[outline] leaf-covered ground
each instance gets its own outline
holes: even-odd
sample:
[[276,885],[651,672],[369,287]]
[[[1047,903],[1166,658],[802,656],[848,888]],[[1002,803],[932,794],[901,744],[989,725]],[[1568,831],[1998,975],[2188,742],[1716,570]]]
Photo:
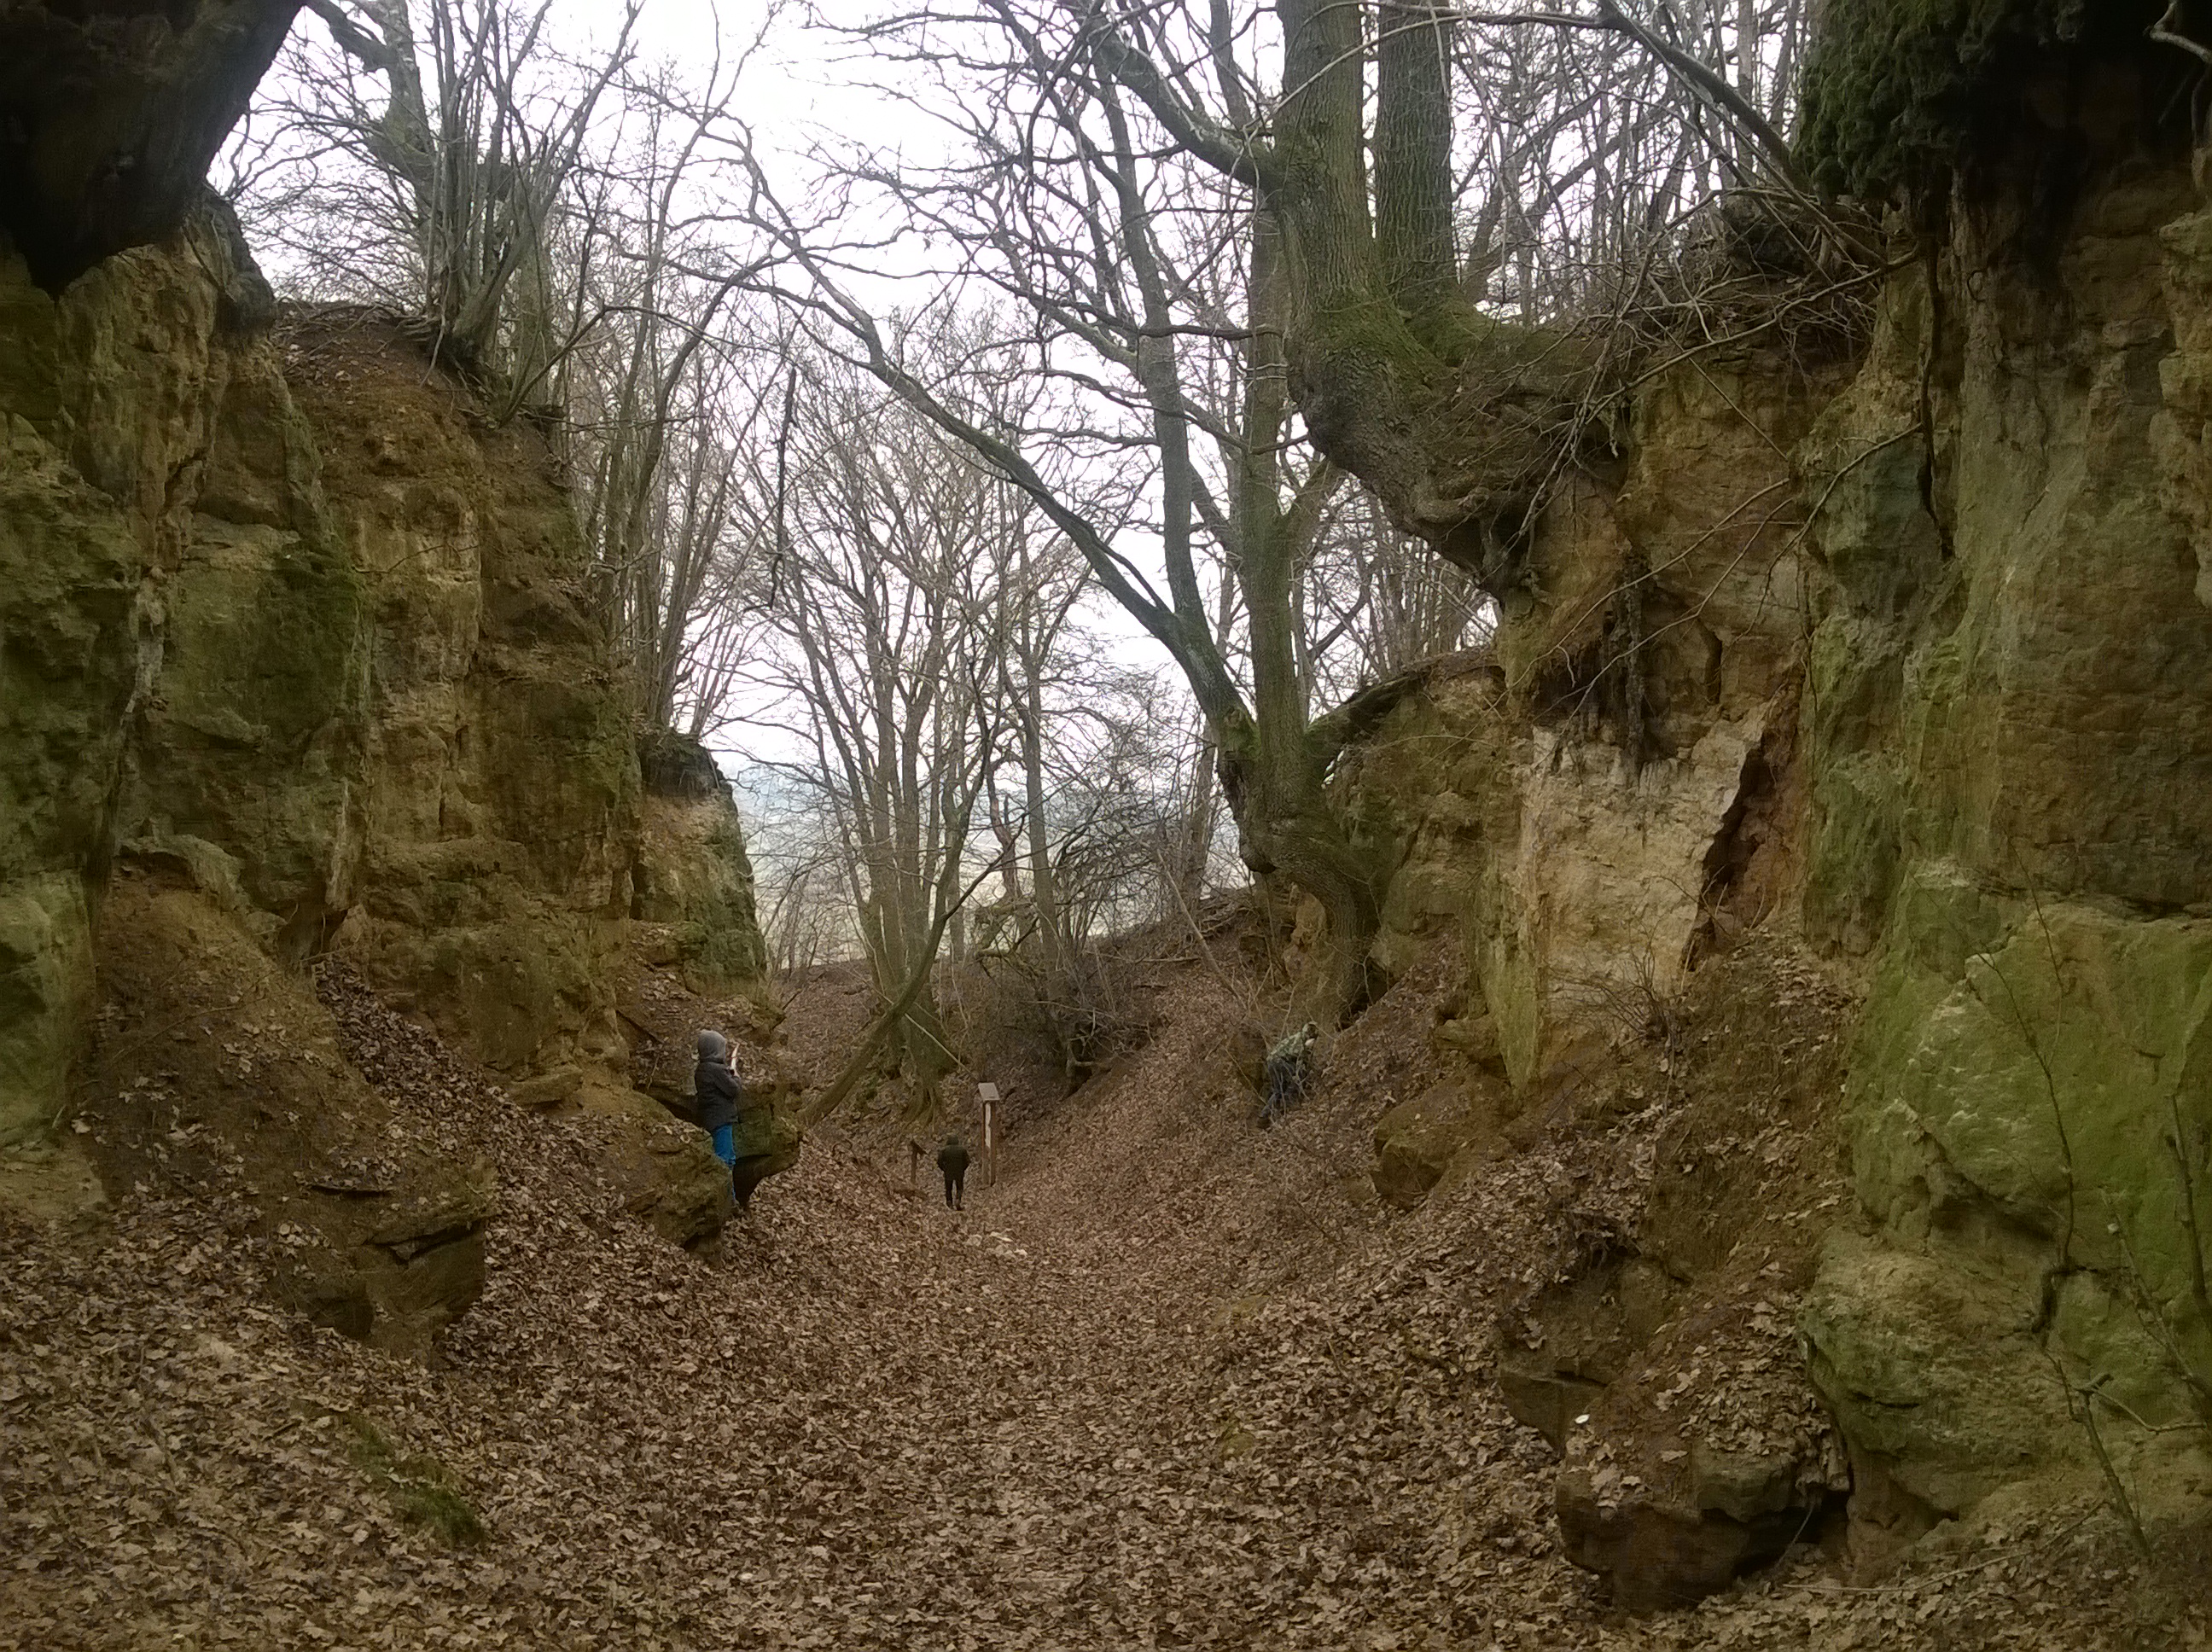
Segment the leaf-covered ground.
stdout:
[[260,1284],[285,1236],[264,1235],[221,1164],[195,1185],[145,1183],[92,1224],[0,1228],[0,1647],[1139,1648],[2137,1647],[2141,1584],[2103,1559],[2108,1538],[2092,1509],[2059,1509],[1876,1588],[1847,1588],[1814,1549],[1693,1612],[1630,1621],[1555,1552],[1548,1449],[1505,1415],[1482,1368],[1489,1320],[1521,1269],[1530,1158],[1419,1218],[1388,1218],[1346,1193],[1368,1114],[1327,1102],[1266,1136],[1202,1083],[1233,1004],[1186,978],[1153,1044],[1009,1151],[1006,1179],[957,1215],[855,1148],[817,1141],[709,1260],[653,1238],[599,1180],[591,1117],[541,1120],[517,1109],[410,1023],[342,984],[333,993],[350,1054],[395,1106],[395,1129],[443,1153],[491,1157],[505,1188],[486,1291],[430,1370],[310,1328],[270,1305]]

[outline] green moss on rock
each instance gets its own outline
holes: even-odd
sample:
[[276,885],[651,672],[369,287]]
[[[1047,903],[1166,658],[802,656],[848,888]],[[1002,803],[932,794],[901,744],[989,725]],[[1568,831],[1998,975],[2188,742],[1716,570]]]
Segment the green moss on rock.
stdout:
[[[2191,1258],[2172,1133],[2194,1144],[2212,1127],[2212,922],[2180,917],[2147,920],[2097,905],[1994,891],[1941,863],[1917,866],[1900,890],[1851,1065],[1854,1181],[1878,1236],[1837,1242],[1806,1304],[1814,1375],[1856,1446],[1881,1455],[1903,1484],[1936,1509],[1954,1513],[2013,1477],[2081,1467],[2085,1439],[2069,1421],[2062,1376],[2125,1400],[2111,1432],[2115,1442],[2164,1449],[2124,1422],[2164,1428],[2191,1415],[2183,1370],[2212,1373],[2212,1331],[2191,1301]],[[2199,1202],[2212,1190],[2212,1166],[2192,1164]]]
[[1802,163],[1825,187],[1872,199],[1927,186],[1954,167],[1961,149],[1993,122],[2018,116],[2020,94],[2040,61],[2060,66],[2049,54],[2063,53],[2076,64],[2087,55],[2151,52],[2145,33],[2164,9],[2158,0],[1832,0],[1808,61],[1798,151]]
[[1859,1187],[1871,1211],[1911,1242],[1956,1225],[1972,1206],[1992,1207],[2012,1230],[2049,1241],[2057,1262],[2130,1278],[2170,1312],[2182,1315],[2191,1269],[2168,1139],[2177,1116],[2191,1140],[2212,1125],[2212,922],[2184,917],[2145,921],[2081,903],[1989,895],[1936,866],[1917,872],[1897,906],[1890,949],[1869,1000],[1854,1073]]
[[2006,1483],[2045,1468],[2079,1466],[2081,1441],[2069,1418],[2064,1390],[2036,1334],[2039,1298],[2034,1291],[1943,1258],[1893,1250],[1845,1233],[1834,1236],[1801,1315],[1811,1374],[1856,1449],[1875,1458],[1914,1496],[1937,1510],[1955,1515]]
[[90,926],[122,820],[117,797],[128,767],[131,707],[159,659],[163,603],[149,578],[160,547],[180,538],[204,440],[204,398],[215,356],[216,301],[210,276],[223,268],[223,252],[195,230],[161,248],[106,263],[53,300],[36,289],[20,259],[0,255],[0,1137],[58,1116],[69,1061],[91,1011]]
[[327,548],[275,529],[235,529],[205,519],[183,573],[172,581],[161,691],[142,762],[140,810],[151,829],[227,844],[243,866],[246,891],[263,910],[291,915],[299,948],[319,939],[333,885],[343,884],[352,811],[351,787],[364,737],[367,685],[358,580],[349,563]]

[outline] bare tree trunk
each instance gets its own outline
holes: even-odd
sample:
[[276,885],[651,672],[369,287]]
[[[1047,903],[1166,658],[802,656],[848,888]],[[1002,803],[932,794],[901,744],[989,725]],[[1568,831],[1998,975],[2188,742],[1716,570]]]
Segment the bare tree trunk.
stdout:
[[1443,75],[1451,23],[1424,5],[1389,5],[1377,95],[1376,199],[1386,222],[1379,238],[1369,212],[1363,70],[1366,58],[1360,9],[1325,0],[1278,0],[1285,41],[1285,92],[1273,165],[1263,175],[1263,197],[1285,229],[1287,351],[1292,388],[1316,446],[1376,489],[1409,524],[1442,532],[1453,513],[1437,496],[1415,410],[1448,369],[1438,347],[1449,309],[1450,120]]
[[1327,770],[1338,752],[1311,726],[1305,678],[1297,655],[1293,584],[1310,540],[1311,509],[1283,507],[1279,452],[1287,410],[1282,348],[1286,290],[1276,227],[1264,212],[1255,218],[1249,286],[1249,359],[1245,376],[1243,436],[1231,507],[1248,623],[1253,701],[1250,720],[1220,729],[1222,787],[1239,824],[1245,860],[1260,877],[1284,873],[1320,903],[1328,919],[1322,1004],[1337,1016],[1352,1012],[1367,1002],[1373,987],[1369,954],[1380,918],[1372,872],[1352,846],[1326,792]]

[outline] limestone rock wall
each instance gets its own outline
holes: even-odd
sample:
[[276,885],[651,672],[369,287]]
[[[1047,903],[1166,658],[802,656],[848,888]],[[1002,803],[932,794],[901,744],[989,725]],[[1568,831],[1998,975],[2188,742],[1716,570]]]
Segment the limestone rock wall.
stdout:
[[1813,570],[1790,454],[1848,369],[1805,370],[1778,358],[1753,355],[1669,374],[1640,400],[1626,456],[1611,475],[1589,474],[1562,494],[1537,525],[1526,587],[1512,594],[1490,648],[1444,666],[1347,765],[1345,784],[1358,834],[1391,872],[1377,959],[1395,973],[1438,930],[1463,926],[1472,973],[1512,1081],[1526,1090],[1575,1050],[1592,1008],[1626,991],[1677,991],[1704,942],[1763,920],[1790,897],[1802,781],[1795,759],[1808,584]]
[[605,636],[587,614],[579,532],[544,436],[532,428],[483,428],[469,396],[378,319],[344,310],[307,318],[280,331],[289,385],[314,435],[330,528],[362,592],[356,648],[365,692],[358,762],[347,777],[358,836],[352,886],[332,942],[379,985],[407,996],[452,1039],[505,1072],[580,1063],[614,1066],[626,1055],[614,1017],[611,954],[629,908],[640,827],[640,787],[634,738]]
[[[615,1001],[641,890],[726,985],[758,969],[749,866],[726,792],[710,828],[648,837],[639,753],[614,655],[586,599],[580,539],[546,432],[486,425],[468,391],[434,370],[392,321],[346,310],[273,320],[266,290],[221,212],[207,210],[167,240],[109,256],[52,296],[18,258],[0,257],[0,1141],[40,1134],[108,1087],[83,1061],[95,1012],[132,940],[111,932],[102,910],[118,874],[197,901],[194,933],[241,937],[281,972],[330,952],[515,1084],[552,1072],[569,1094],[588,1075],[645,1123],[659,1110],[622,1083],[629,1054]],[[323,1097],[343,1113],[359,1085]]]
[[2212,1101],[2203,1020],[2212,1003],[2212,613],[2200,596],[2207,346],[2201,329],[2212,240],[2187,165],[2142,153],[2125,77],[2087,93],[2069,134],[2092,159],[2079,196],[2058,215],[2024,178],[1961,196],[1935,268],[1893,286],[1871,360],[1802,452],[1832,581],[1813,645],[1807,726],[1815,782],[1805,914],[1809,930],[1838,951],[1866,954],[1869,989],[1848,1081],[1860,1224],[1836,1235],[1805,1318],[1814,1373],[1852,1440],[1863,1481],[1893,1481],[1924,1518],[1954,1514],[2028,1474],[2092,1472],[2090,1422],[2150,1503],[2210,1491],[2212,1339],[2191,1206],[2212,1211]]
[[222,240],[203,222],[166,248],[120,254],[83,276],[58,300],[35,287],[20,259],[0,264],[0,417],[5,417],[5,449],[0,452],[0,1137],[52,1121],[65,1104],[69,1068],[90,1012],[93,920],[115,852],[127,829],[123,802],[163,662],[168,586],[191,537],[194,498],[237,352],[223,337],[222,288],[201,272],[228,261]]
[[732,790],[709,753],[696,743],[663,731],[646,741],[641,753],[645,795],[632,904],[639,950],[654,962],[676,965],[692,992],[708,997],[724,996],[764,973],[767,958],[757,918],[753,874]]
[[1835,1110],[1848,1142],[1850,1191],[1809,1273],[1797,1321],[1809,1373],[1849,1445],[1854,1513],[1871,1546],[2063,1483],[2102,1491],[2099,1446],[2154,1519],[2212,1496],[2212,223],[2186,152],[2146,136],[2144,76],[2112,63],[2075,76],[1985,168],[1954,181],[1927,258],[1889,278],[1865,357],[1826,368],[1754,356],[1668,374],[1640,392],[1617,465],[1592,465],[1539,525],[1528,588],[1510,597],[1492,647],[1443,667],[1345,769],[1346,799],[1390,874],[1378,959],[1394,971],[1448,934],[1470,959],[1471,1045],[1493,1041],[1521,1109],[1558,1107],[1607,1055],[1625,1005],[1667,1000],[1753,930],[1813,957],[1852,1004]]

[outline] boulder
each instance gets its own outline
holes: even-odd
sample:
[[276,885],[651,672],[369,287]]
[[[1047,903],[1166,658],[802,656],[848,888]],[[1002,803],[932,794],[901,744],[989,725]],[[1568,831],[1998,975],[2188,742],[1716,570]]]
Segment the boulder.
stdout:
[[1386,1202],[1404,1212],[1419,1207],[1462,1153],[1488,1136],[1488,1119],[1464,1087],[1443,1084],[1389,1109],[1377,1122],[1372,1136],[1376,1162],[1370,1174],[1376,1193]]
[[1516,1420],[1538,1431],[1555,1450],[1562,1449],[1570,1430],[1577,1418],[1584,1414],[1605,1391],[1606,1383],[1559,1370],[1547,1363],[1507,1354],[1501,1356],[1495,1376],[1503,1398]]
[[794,1120],[779,1107],[763,1102],[749,1106],[739,1114],[735,1130],[736,1165],[732,1171],[714,1155],[708,1136],[664,1103],[635,1089],[587,1081],[578,1093],[586,1112],[608,1121],[609,1164],[629,1209],[669,1242],[695,1249],[717,1237],[734,1208],[743,1207],[761,1181],[797,1163],[802,1133]]
[[681,1135],[660,1133],[633,1142],[617,1154],[626,1187],[626,1207],[670,1242],[693,1248],[717,1237],[728,1218],[732,1197],[730,1175],[702,1135],[694,1132]]
[[478,1163],[418,1181],[385,1207],[365,1212],[369,1226],[353,1254],[378,1317],[368,1339],[395,1351],[418,1352],[428,1349],[434,1334],[459,1316],[481,1295],[485,1281],[485,1228],[498,1212],[495,1179],[490,1166]]
[[671,1243],[696,1248],[717,1237],[733,1208],[729,1171],[713,1153],[708,1137],[689,1122],[674,1119],[660,1103],[633,1088],[593,1080],[585,1084],[577,1095],[586,1114],[599,1121],[593,1130],[605,1145],[603,1163],[628,1210]]
[[392,1351],[422,1357],[432,1351],[436,1335],[465,1311],[481,1294],[485,1282],[485,1227],[498,1212],[495,1182],[489,1166],[477,1165],[421,1175],[391,1192],[358,1195],[324,1215],[324,1243],[280,1265],[274,1281],[278,1296],[313,1321]]
[[1709,1318],[1698,1333],[1715,1339],[1696,1365],[1676,1370],[1663,1386],[1658,1379],[1686,1350],[1676,1341],[1666,1354],[1583,1399],[1588,1409],[1562,1418],[1563,1464],[1553,1497],[1564,1552],[1571,1563],[1602,1575],[1620,1608],[1638,1613],[1689,1606],[1782,1555],[1794,1542],[1822,1540],[1849,1485],[1840,1443],[1819,1415],[1788,1403],[1804,1379],[1750,1350],[1741,1340],[1722,1351],[1723,1328]]
[[519,1105],[534,1110],[550,1109],[572,1100],[581,1087],[585,1076],[581,1067],[568,1064],[507,1084],[507,1095]]
[[1572,1563],[1608,1577],[1616,1606],[1638,1613],[1687,1606],[1726,1587],[1742,1573],[1778,1557],[1812,1524],[1805,1510],[1778,1511],[1748,1521],[1721,1510],[1699,1509],[1638,1491],[1620,1492],[1619,1479],[1571,1469],[1561,1474],[1557,1485],[1555,1506],[1566,1556]]

